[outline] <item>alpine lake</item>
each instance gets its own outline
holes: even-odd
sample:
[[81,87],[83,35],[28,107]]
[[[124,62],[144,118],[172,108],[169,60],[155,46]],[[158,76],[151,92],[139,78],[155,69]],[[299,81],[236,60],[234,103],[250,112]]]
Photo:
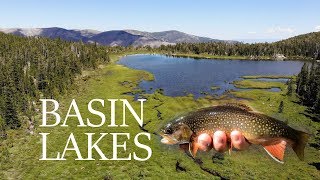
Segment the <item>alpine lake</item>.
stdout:
[[[121,58],[117,63],[131,68],[151,72],[154,76],[154,80],[150,81],[142,80],[139,85],[140,90],[144,93],[152,93],[156,90],[162,89],[165,96],[183,96],[191,94],[196,98],[202,97],[208,95],[218,96],[230,91],[234,91],[254,89],[255,88],[248,88],[240,87],[237,83],[244,79],[251,79],[260,82],[276,82],[285,83],[289,79],[288,77],[298,74],[303,64],[301,61],[270,61],[235,60],[216,60],[200,59],[173,57],[161,55],[132,55]],[[262,88],[275,93],[281,91],[280,87],[274,86]]]

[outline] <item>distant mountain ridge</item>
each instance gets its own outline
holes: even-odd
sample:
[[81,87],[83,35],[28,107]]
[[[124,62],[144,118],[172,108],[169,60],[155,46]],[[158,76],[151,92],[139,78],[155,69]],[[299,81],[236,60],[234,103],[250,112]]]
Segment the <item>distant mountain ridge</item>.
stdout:
[[117,46],[144,46],[148,45],[152,47],[157,47],[161,45],[166,45],[180,43],[184,42],[189,43],[212,42],[230,42],[228,41],[214,39],[187,34],[176,30],[157,32],[149,32],[134,30],[115,30],[102,32],[94,30],[86,29],[82,30],[74,29],[70,30],[62,28],[56,27],[51,27],[49,28],[0,28],[0,31],[25,37],[30,36],[38,36],[52,38],[59,38],[70,41],[82,41],[86,43],[97,43],[102,45]]

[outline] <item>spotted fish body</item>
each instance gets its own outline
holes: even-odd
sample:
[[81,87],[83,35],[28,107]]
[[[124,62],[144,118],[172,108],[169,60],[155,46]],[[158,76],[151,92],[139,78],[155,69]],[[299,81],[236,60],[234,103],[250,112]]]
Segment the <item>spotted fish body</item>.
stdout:
[[179,118],[167,126],[165,130],[174,132],[181,125],[189,127],[192,132],[192,136],[189,138],[195,137],[203,133],[208,134],[211,136],[217,131],[224,131],[229,136],[231,132],[235,130],[241,132],[249,143],[262,145],[271,156],[277,161],[282,162],[284,152],[286,145],[290,145],[294,150],[300,159],[302,160],[304,155],[304,149],[308,136],[308,134],[294,129],[290,127],[285,123],[276,119],[254,111],[245,105],[231,104],[223,105],[206,108],[195,111]]
[[246,109],[239,107],[229,105],[219,106],[207,108],[199,110],[179,119],[190,127],[192,131],[197,134],[206,133],[212,135],[215,131],[220,130],[230,134],[232,130],[237,130],[243,133],[243,134],[249,142],[253,140],[252,144],[257,139],[284,138],[296,141],[298,138],[296,131],[283,122],[262,114],[251,112]]

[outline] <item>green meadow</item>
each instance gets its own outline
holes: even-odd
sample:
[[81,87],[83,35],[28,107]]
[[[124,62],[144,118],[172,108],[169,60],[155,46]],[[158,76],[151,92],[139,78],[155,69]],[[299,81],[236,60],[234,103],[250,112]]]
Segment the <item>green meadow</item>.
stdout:
[[[129,127],[108,127],[110,108],[107,99],[127,99],[136,111],[140,113],[140,103],[127,93],[139,91],[136,87],[141,80],[153,80],[153,75],[145,71],[131,69],[115,63],[123,54],[115,54],[111,56],[112,64],[102,65],[95,71],[85,71],[77,79],[75,86],[65,95],[58,98],[60,105],[59,111],[63,120],[72,99],[76,99],[83,119],[89,118],[94,120],[97,116],[91,114],[87,109],[87,105],[90,100],[99,98],[105,100],[105,107],[93,106],[98,110],[104,112],[107,118],[107,123],[103,126],[98,128],[82,127],[77,127],[78,120],[74,118],[68,120],[68,127],[57,126],[52,128],[39,126],[41,122],[41,111],[36,118],[36,129],[34,135],[27,133],[24,128],[17,130],[9,130],[7,139],[2,141],[0,145],[0,179],[138,179],[218,179],[222,178],[237,179],[320,179],[320,173],[315,167],[308,164],[320,161],[320,151],[308,145],[305,150],[305,161],[300,161],[291,148],[287,148],[284,164],[277,163],[259,146],[251,146],[247,151],[234,151],[230,153],[218,154],[213,151],[207,152],[200,152],[195,160],[180,150],[178,146],[172,146],[161,144],[159,135],[157,133],[161,127],[178,115],[192,110],[228,102],[240,101],[251,106],[257,111],[273,116],[285,121],[291,126],[307,130],[314,135],[310,139],[309,143],[316,143],[317,138],[316,131],[320,129],[320,125],[303,115],[305,107],[298,104],[298,98],[286,95],[287,85],[277,82],[263,82],[251,80],[242,80],[234,84],[241,88],[248,88],[250,90],[230,92],[235,98],[224,96],[214,98],[209,96],[195,100],[192,95],[181,97],[171,97],[163,95],[160,90],[152,94],[144,94],[147,100],[144,104],[144,125],[142,129],[132,115],[127,112],[126,121]],[[118,137],[118,143],[122,144],[126,141],[126,150],[118,147],[118,157],[127,157],[134,152],[141,158],[148,156],[146,150],[136,147],[133,138],[139,133],[146,131],[151,134],[151,141],[143,136],[138,140],[152,148],[152,155],[149,160],[140,162],[136,160],[114,161],[110,160],[104,161],[99,160],[99,154],[94,151],[93,156],[97,160],[89,161],[77,161],[75,151],[68,151],[66,155],[66,161],[40,161],[42,144],[40,133],[50,133],[47,138],[47,157],[56,157],[57,152],[62,152],[67,142],[68,136],[73,133],[77,141],[80,151],[84,158],[87,157],[87,136],[83,133],[96,133],[94,140],[99,138],[99,133],[130,133],[130,138]],[[108,135],[98,144],[100,148],[108,158],[112,158],[113,149],[112,145],[113,141],[112,136]],[[116,106],[116,124],[122,124],[122,103],[118,102]],[[281,92],[271,92],[258,87],[268,88],[273,87],[279,87]],[[280,101],[284,101],[284,109],[282,113],[277,113]],[[42,107],[39,101],[38,108]]]
[[274,82],[262,81],[250,80],[246,79],[244,80],[234,81],[233,83],[235,87],[243,89],[266,89],[275,88],[279,88],[283,90],[285,88],[285,84],[280,82]]

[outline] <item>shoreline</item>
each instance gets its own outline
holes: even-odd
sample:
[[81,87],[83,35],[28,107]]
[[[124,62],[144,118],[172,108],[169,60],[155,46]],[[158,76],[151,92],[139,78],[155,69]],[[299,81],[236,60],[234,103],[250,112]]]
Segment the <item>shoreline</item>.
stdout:
[[277,60],[272,57],[266,56],[265,56],[254,58],[246,56],[220,56],[205,54],[171,54],[165,53],[165,55],[175,57],[200,59],[204,59],[211,60],[211,59],[216,60],[241,60],[260,61],[299,61],[313,61],[313,59],[302,57],[289,57],[282,60]]
[[130,55],[135,55],[139,54],[144,55],[160,55],[172,57],[183,58],[192,58],[196,60],[202,59],[207,60],[238,60],[257,61],[296,61],[311,62],[315,60],[313,59],[312,59],[304,57],[287,57],[286,59],[282,60],[278,60],[271,58],[273,57],[266,56],[262,56],[257,58],[253,58],[246,56],[220,56],[205,54],[174,54],[158,51],[147,51],[149,50],[143,51],[138,51],[140,50],[136,51],[125,51],[120,53],[112,54],[110,55],[113,56],[121,56],[116,60],[113,59],[111,62],[115,62],[119,60],[122,57]]

